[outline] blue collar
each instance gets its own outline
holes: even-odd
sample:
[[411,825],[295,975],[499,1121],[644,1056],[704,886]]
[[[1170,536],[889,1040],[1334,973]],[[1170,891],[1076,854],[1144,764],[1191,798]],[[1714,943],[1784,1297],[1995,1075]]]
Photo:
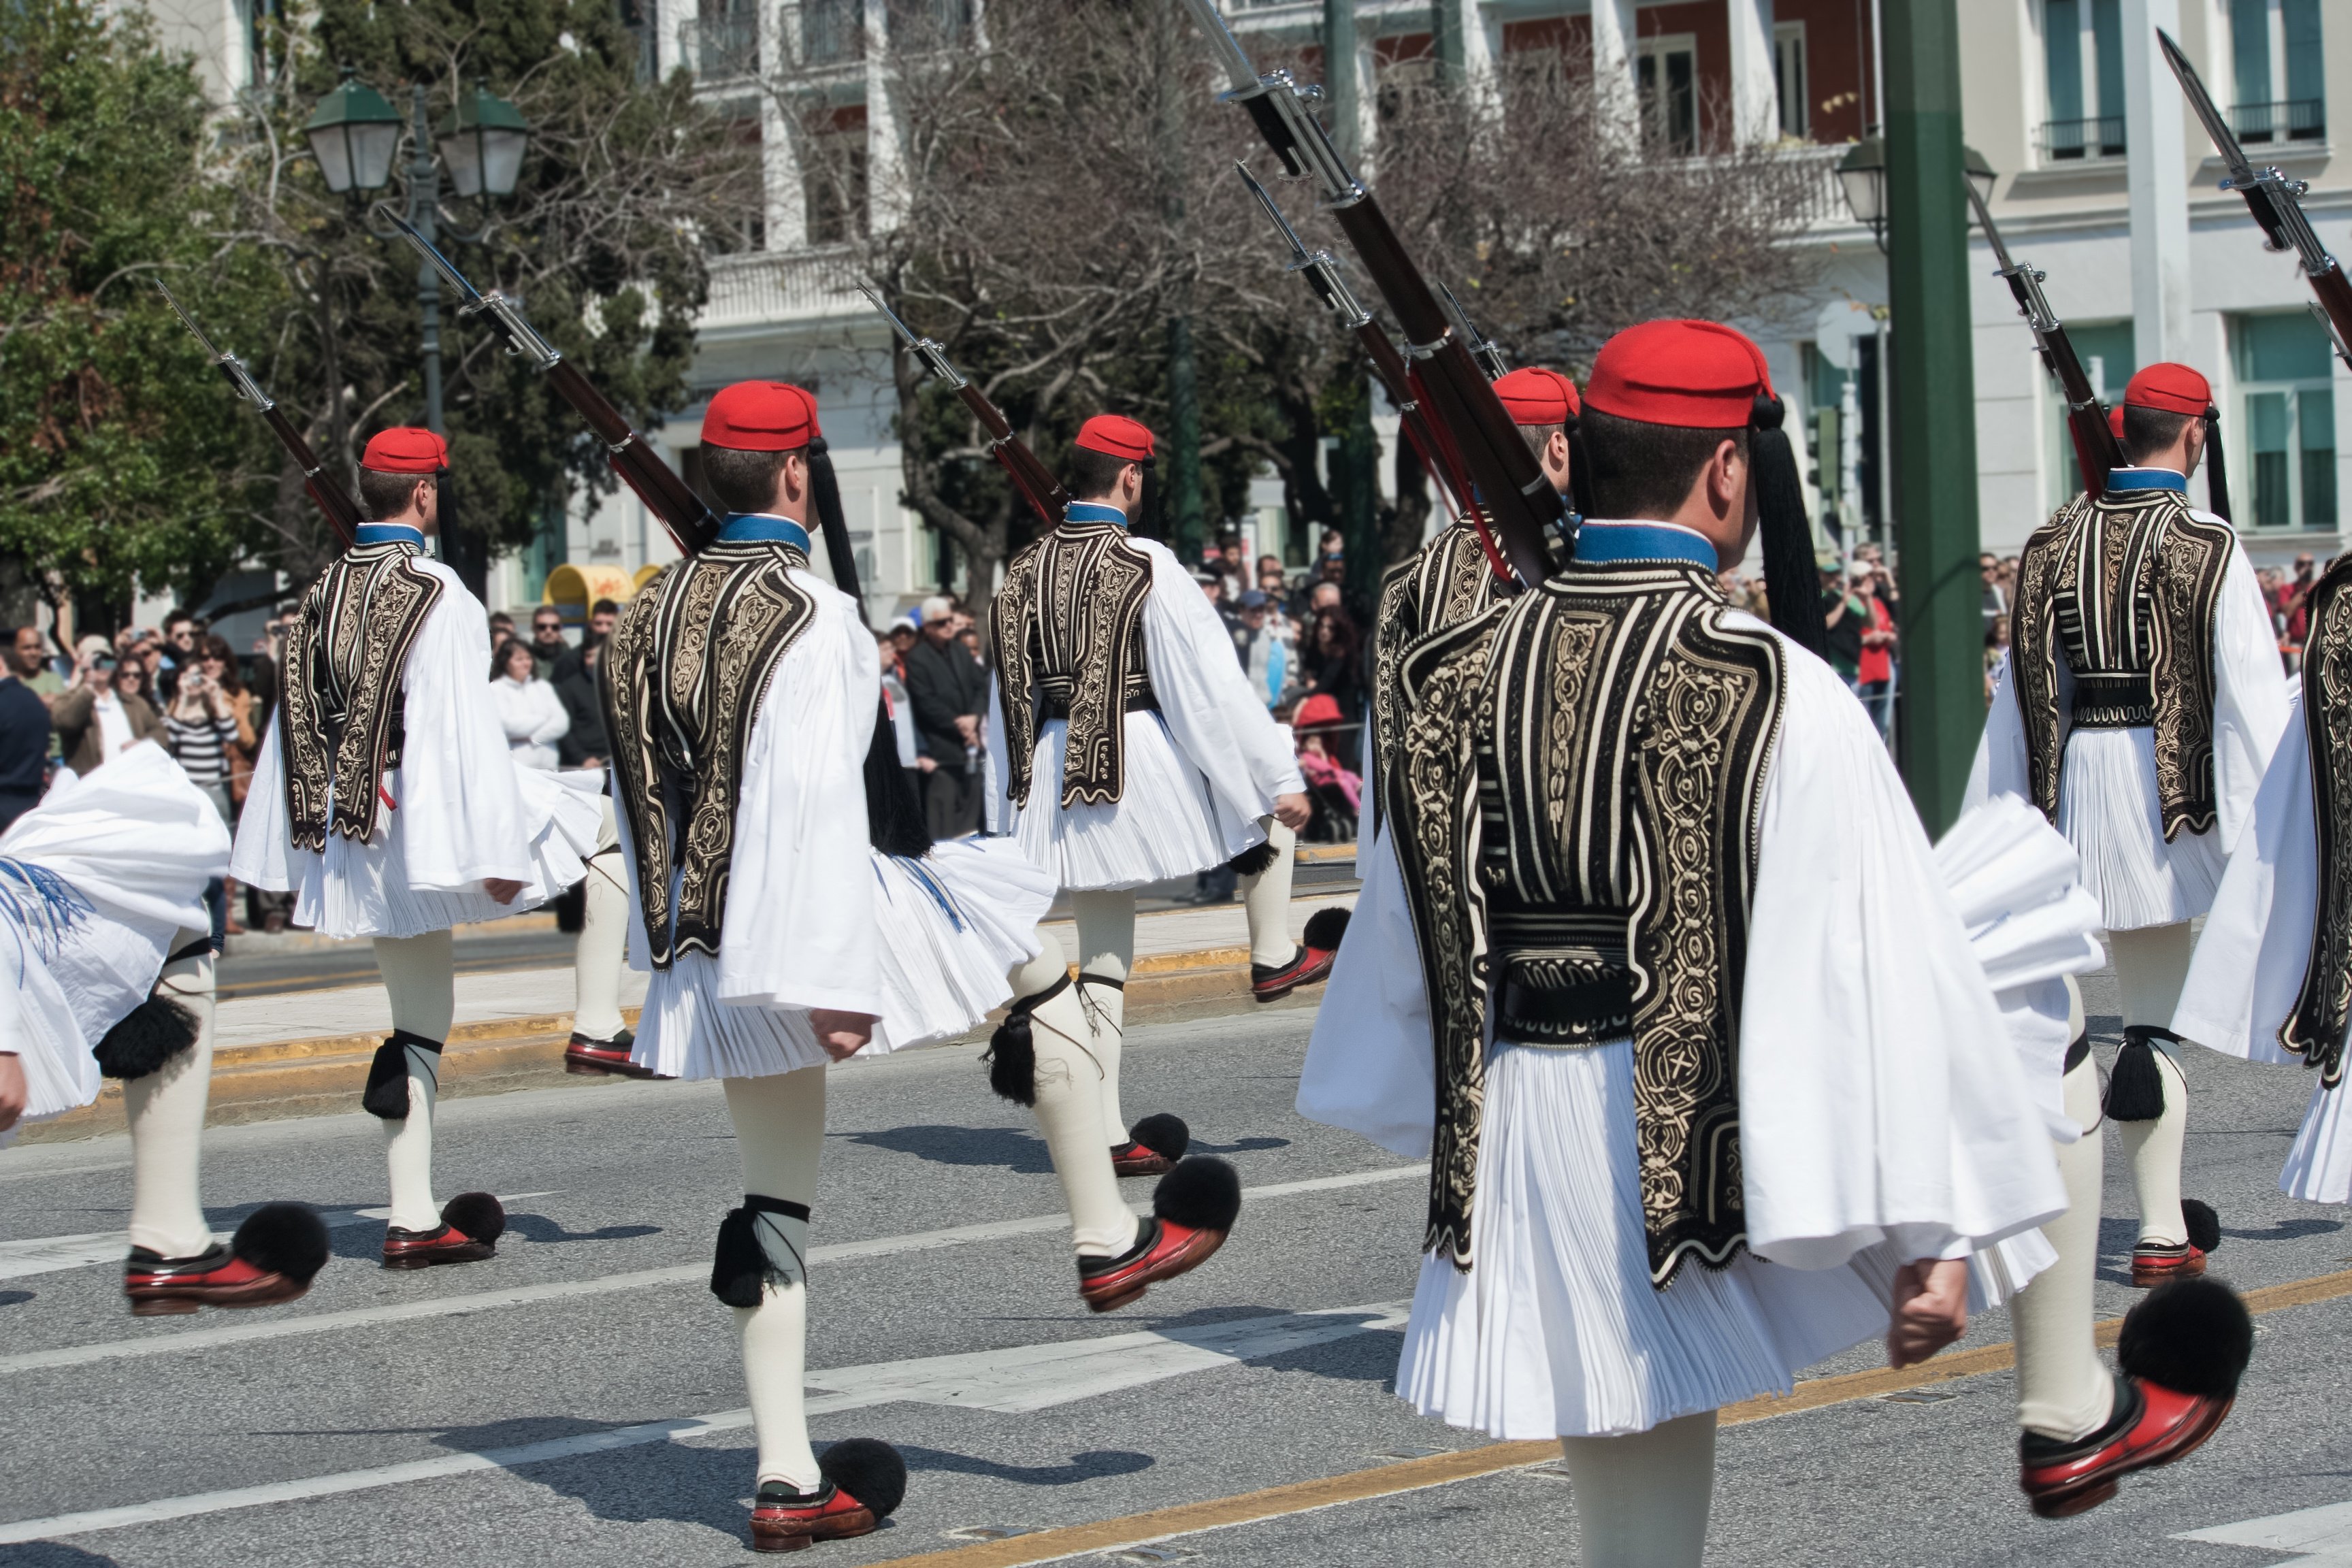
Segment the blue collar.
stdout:
[[1097,502],[1073,501],[1066,504],[1065,520],[1073,523],[1108,523],[1123,529],[1128,525],[1127,513],[1116,507]]
[[423,548],[426,539],[421,530],[409,525],[383,522],[362,522],[355,531],[354,547],[387,544],[409,544]]
[[1690,563],[1712,573],[1719,567],[1716,550],[1704,537],[1677,525],[1654,521],[1586,521],[1579,527],[1575,538],[1575,561],[1588,564],[1633,561],[1674,561]]
[[811,546],[810,536],[805,528],[791,520],[771,514],[730,513],[725,520],[719,537],[721,542],[773,542],[786,543],[807,554]]
[[2188,487],[2187,476],[2167,468],[2120,467],[2110,470],[2106,479],[2105,489],[2110,491],[2171,490],[2186,494]]

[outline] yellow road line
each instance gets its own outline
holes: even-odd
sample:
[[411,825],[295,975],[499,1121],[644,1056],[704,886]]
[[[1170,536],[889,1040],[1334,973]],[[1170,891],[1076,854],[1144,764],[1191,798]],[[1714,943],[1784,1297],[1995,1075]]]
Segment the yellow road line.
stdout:
[[[1560,1454],[1556,1439],[1494,1443],[1465,1450],[1085,1524],[888,1560],[876,1568],[1020,1568],[1435,1487],[1549,1462]],[[1723,1408],[1719,1424],[1731,1426],[2007,1370],[2014,1365],[2013,1344],[2005,1342],[1941,1354],[1920,1365],[1902,1370],[1885,1368],[1802,1382],[1790,1394],[1764,1396]],[[2250,1290],[2243,1295],[2251,1312],[2260,1314],[2352,1295],[2352,1270]],[[2112,1346],[2120,1332],[2120,1318],[2096,1325],[2097,1342]]]

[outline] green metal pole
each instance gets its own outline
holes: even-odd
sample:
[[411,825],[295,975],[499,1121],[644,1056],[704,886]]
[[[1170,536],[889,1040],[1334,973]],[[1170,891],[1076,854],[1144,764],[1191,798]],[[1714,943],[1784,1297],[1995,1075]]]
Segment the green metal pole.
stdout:
[[1432,0],[1432,27],[1433,50],[1441,80],[1448,87],[1459,86],[1467,65],[1463,0]]
[[1892,321],[1892,467],[1901,602],[1900,763],[1914,802],[1931,835],[1940,833],[1956,818],[1984,721],[1981,611],[1967,203],[1964,184],[1957,0],[1885,0],[1889,296]]
[[1324,0],[1321,31],[1325,58],[1323,88],[1326,95],[1326,121],[1342,154],[1352,162],[1360,155],[1360,110],[1357,63],[1356,0]]

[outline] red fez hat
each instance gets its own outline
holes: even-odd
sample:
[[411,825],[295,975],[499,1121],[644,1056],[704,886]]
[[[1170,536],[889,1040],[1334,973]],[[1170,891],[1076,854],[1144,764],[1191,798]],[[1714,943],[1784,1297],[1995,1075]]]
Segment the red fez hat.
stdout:
[[1494,389],[1517,426],[1547,426],[1561,425],[1580,414],[1580,404],[1574,383],[1566,375],[1548,368],[1532,366],[1513,370],[1494,382]]
[[2163,362],[2146,366],[2132,377],[2126,387],[2124,401],[2126,405],[2202,416],[2213,402],[2207,379],[2191,367],[2175,363]]
[[784,383],[747,380],[731,384],[713,395],[707,407],[700,437],[705,444],[726,448],[758,451],[789,451],[804,447],[818,434],[815,398],[802,388]]
[[1757,398],[1773,396],[1764,354],[1751,340],[1733,328],[1706,321],[1658,320],[1628,328],[1611,339],[1596,357],[1585,390],[1585,404],[1601,413],[1637,421],[1693,428],[1732,429],[1750,426]]
[[434,474],[447,468],[447,446],[442,437],[426,428],[396,427],[379,431],[365,446],[361,467],[370,470],[393,473]]
[[1082,426],[1075,441],[1075,446],[1138,463],[1150,461],[1155,456],[1154,438],[1148,427],[1126,416],[1106,414],[1091,417]]

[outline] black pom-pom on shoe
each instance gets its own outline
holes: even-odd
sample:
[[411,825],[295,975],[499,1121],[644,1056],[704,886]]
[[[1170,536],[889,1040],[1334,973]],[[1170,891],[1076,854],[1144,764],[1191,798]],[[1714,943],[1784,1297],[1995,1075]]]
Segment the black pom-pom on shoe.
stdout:
[[1257,876],[1271,868],[1280,853],[1270,841],[1264,841],[1235,856],[1228,862],[1228,868],[1238,877]]
[[238,1226],[229,1244],[234,1256],[258,1269],[278,1274],[307,1286],[324,1267],[331,1252],[328,1229],[319,1215],[307,1205],[290,1202],[272,1202],[256,1210]]
[[2210,1277],[2173,1281],[2156,1288],[2124,1317],[2118,1344],[2118,1365],[2127,1374],[2177,1393],[2222,1400],[2231,1399],[2252,1356],[2253,1328],[2244,1302],[2225,1284]]
[[1336,952],[1341,944],[1351,917],[1350,909],[1338,906],[1328,906],[1315,911],[1308,919],[1301,939],[1307,947],[1326,952]]
[[908,1473],[901,1453],[886,1441],[871,1438],[853,1438],[832,1443],[818,1458],[818,1468],[823,1478],[863,1504],[879,1520],[894,1513],[904,1500]]
[[2151,1040],[2168,1032],[2136,1026],[2126,1028],[2125,1041],[2116,1057],[2109,1077],[2104,1109],[2106,1119],[2120,1122],[2151,1121],[2159,1119],[2165,1110],[2165,1087]]
[[103,1077],[127,1081],[148,1076],[160,1069],[174,1057],[193,1047],[200,1036],[201,1023],[196,1014],[182,1002],[162,995],[150,995],[117,1022],[93,1049]]
[[1197,1155],[1183,1160],[1158,1182],[1151,1200],[1155,1217],[1194,1230],[1231,1231],[1242,1205],[1242,1189],[1237,1171],[1229,1163],[1211,1156]]
[[443,1223],[456,1229],[472,1240],[487,1245],[495,1245],[506,1229],[506,1216],[501,1204],[494,1195],[482,1192],[469,1192],[456,1195],[444,1205],[441,1215]]
[[1182,1159],[1190,1146],[1189,1126],[1181,1119],[1171,1113],[1161,1112],[1143,1117],[1129,1129],[1129,1141],[1141,1144],[1172,1163]]
[[2209,1255],[2217,1249],[2221,1235],[2216,1213],[2210,1205],[2200,1200],[2183,1199],[2181,1205],[2189,1243],[2197,1249]]

